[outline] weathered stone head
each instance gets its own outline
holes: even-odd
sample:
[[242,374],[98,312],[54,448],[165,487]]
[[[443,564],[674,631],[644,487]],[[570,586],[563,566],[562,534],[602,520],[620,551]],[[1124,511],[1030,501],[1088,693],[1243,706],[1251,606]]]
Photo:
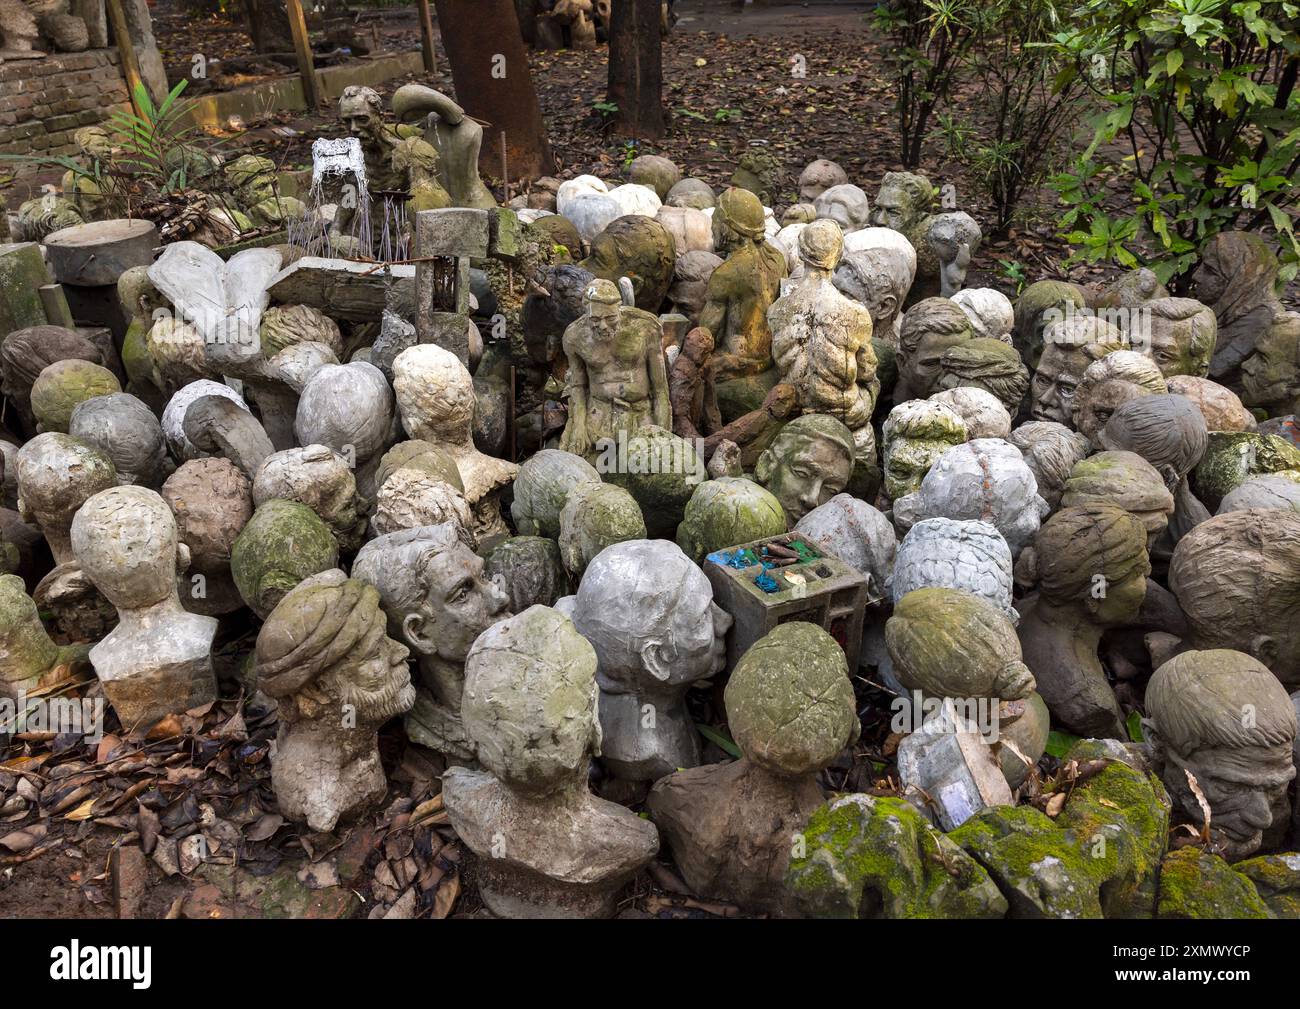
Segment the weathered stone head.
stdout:
[[951,297],[962,289],[971,260],[979,248],[983,235],[978,223],[967,213],[958,211],[934,216],[927,227],[926,239],[938,259],[941,294],[946,297]]
[[1086,456],[1090,449],[1089,439],[1060,423],[1048,421],[1030,421],[1013,430],[1006,440],[1021,450],[1027,464],[1035,476],[1040,493],[1053,509],[1060,501],[1062,490],[1075,464]]
[[42,624],[37,606],[27,593],[22,578],[13,574],[1,574],[0,579],[0,698],[17,698],[20,692],[33,692],[54,672],[68,651],[55,644]]
[[535,606],[522,613],[494,625],[477,639],[468,656],[462,713],[482,766],[511,790],[527,796],[541,796],[586,787],[588,757],[600,752],[601,731],[597,713],[597,654],[568,618],[548,607]]
[[831,221],[837,224],[845,234],[859,230],[868,226],[870,222],[870,210],[868,197],[863,190],[853,184],[843,183],[824,189],[813,201],[817,219]]
[[793,524],[814,508],[825,503],[845,489],[852,474],[855,454],[852,432],[836,418],[819,414],[806,414],[784,425],[771,445],[760,454],[755,469],[755,480],[772,493],[781,504],[788,522]]
[[39,431],[67,432],[73,409],[87,400],[120,392],[121,388],[116,376],[109,370],[91,362],[70,359],[53,363],[43,369],[31,388],[31,407]]
[[[991,524],[982,521],[933,518],[916,523],[899,544],[890,589],[895,605],[917,589],[936,588],[960,590],[985,600],[1001,612],[1014,624],[1019,618],[1012,604],[1013,564],[1010,550],[1001,534]],[[998,694],[993,696],[1008,697],[1012,695]]]
[[1018,412],[1020,404],[1029,388],[1029,373],[1015,349],[1009,344],[995,338],[976,338],[955,344],[947,349],[940,358],[936,388],[942,390],[964,387],[980,389],[995,395],[1010,414]]
[[1193,292],[1199,301],[1213,309],[1218,325],[1215,351],[1211,363],[1211,376],[1225,382],[1254,350],[1258,336],[1265,332],[1282,309],[1275,292],[1279,268],[1277,257],[1266,241],[1256,234],[1238,231],[1216,233],[1202,248],[1200,264],[1192,275]]
[[338,116],[349,135],[355,137],[365,143],[376,143],[381,138],[383,123],[383,102],[378,93],[368,86],[350,85],[343,90],[338,102]]
[[389,442],[393,413],[393,393],[380,370],[365,362],[354,362],[347,364],[321,366],[309,379],[301,392],[294,429],[301,445],[326,445],[359,467],[384,449]]
[[330,831],[339,820],[380,800],[387,790],[374,733],[384,721],[409,709],[416,699],[407,664],[408,649],[385,635],[385,618],[377,589],[334,569],[307,578],[279,602],[258,634],[255,665],[259,689],[279,701],[280,734],[272,764],[272,781],[281,813],[292,820],[305,821],[313,830]]
[[1062,320],[1085,309],[1087,304],[1083,290],[1076,285],[1062,281],[1046,280],[1034,283],[1025,288],[1016,301],[1014,315],[1013,342],[1022,359],[1031,370],[1037,369],[1044,345],[1044,330],[1050,323]]
[[925,518],[939,517],[988,520],[1001,532],[1015,557],[1035,535],[1049,508],[1037,492],[1036,480],[1017,448],[1000,439],[978,439],[947,450],[931,468],[918,490],[894,501],[895,524],[904,529]]
[[1011,416],[1006,407],[991,393],[981,388],[958,386],[933,394],[928,400],[948,407],[961,416],[967,427],[969,438],[1006,438],[1011,432]]
[[229,399],[242,409],[247,410],[247,405],[242,396],[227,384],[201,379],[190,383],[174,393],[168,400],[161,417],[161,424],[170,454],[179,462],[202,457],[205,453],[189,439],[184,430],[184,423],[190,407],[200,400],[212,396],[219,396]]
[[1075,390],[1072,402],[1072,416],[1075,429],[1091,441],[1095,442],[1101,430],[1118,408],[1132,399],[1152,394],[1163,394],[1168,391],[1165,380],[1159,369],[1149,357],[1135,351],[1116,350],[1087,366]]
[[1152,741],[1163,781],[1180,812],[1196,826],[1207,818],[1188,778],[1193,777],[1211,812],[1209,827],[1212,841],[1230,861],[1256,853],[1276,815],[1287,808],[1287,787],[1295,775],[1292,750],[1296,732],[1296,714],[1287,693],[1265,666],[1242,651],[1218,650],[1182,652],[1158,668],[1148,684],[1145,699],[1148,718],[1143,721],[1147,738]]
[[421,656],[435,655],[446,662],[463,663],[475,639],[490,626],[508,615],[508,598],[503,587],[484,575],[484,561],[474,553],[463,529],[453,522],[398,531],[372,540],[359,551],[351,575],[378,588],[388,618],[390,634]]
[[783,508],[777,498],[762,486],[749,480],[735,477],[706,480],[697,486],[685,510],[684,518],[677,532],[677,543],[692,560],[699,564],[706,554],[728,547],[784,533],[788,528]]
[[101,350],[77,332],[57,326],[41,325],[9,333],[0,344],[0,391],[10,402],[28,429],[35,429],[35,418],[31,411],[31,388],[44,369],[55,362],[75,359],[99,365],[105,364]]
[[873,211],[870,216],[871,224],[878,227],[886,227],[910,235],[932,211],[934,196],[934,188],[927,178],[919,174],[904,172],[889,172],[883,176]]
[[1159,471],[1138,454],[1127,451],[1102,451],[1079,461],[1064,484],[1060,502],[1066,507],[1095,503],[1109,503],[1117,505],[1140,520],[1147,532],[1148,546],[1152,546],[1166,529],[1175,504],[1173,495]]
[[1200,649],[1233,649],[1249,654],[1267,666],[1284,685],[1294,691],[1300,684],[1300,515],[1283,509],[1262,508],[1219,514],[1196,526],[1179,541],[1170,563],[1169,585],[1190,622],[1192,643]]
[[456,489],[463,492],[464,486],[454,458],[443,448],[431,442],[418,439],[410,439],[397,443],[382,456],[375,470],[375,486],[380,489],[388,478],[403,468],[416,470],[436,480],[450,484]]
[[811,203],[826,190],[836,186],[848,183],[847,175],[842,167],[830,160],[819,158],[806,165],[800,175],[798,182],[800,200],[805,203]]
[[20,512],[26,521],[34,521],[41,529],[57,565],[73,560],[70,535],[73,519],[79,508],[92,496],[115,485],[118,478],[113,463],[106,454],[67,435],[51,432],[36,436],[21,447],[15,461]]
[[513,487],[512,517],[520,535],[555,537],[559,535],[559,516],[569,492],[577,483],[600,482],[601,478],[596,469],[582,457],[561,450],[543,449],[525,461],[521,466]]
[[861,732],[844,653],[827,632],[812,623],[797,622],[782,624],[754,644],[738,662],[727,683],[725,701],[729,726],[734,740],[748,760],[779,777],[799,778],[823,769],[847,746],[855,742]]
[[647,534],[646,524],[640,507],[633,496],[622,487],[598,482],[586,482],[575,485],[568,494],[559,518],[560,528],[558,539],[563,562],[572,579],[580,579],[588,564],[603,550],[614,543],[645,538]]
[[169,475],[173,466],[167,456],[165,441],[160,423],[148,406],[132,394],[118,392],[88,399],[76,405],[69,420],[68,433],[73,437],[104,452],[113,462],[120,482],[155,488]]
[[976,338],[990,338],[1010,342],[1015,321],[1014,308],[1010,300],[1005,295],[993,288],[964,288],[949,296],[969,317]]
[[837,290],[865,306],[871,315],[873,335],[897,347],[903,305],[916,273],[916,256],[914,250],[904,251],[895,247],[874,247],[845,253],[834,273],[833,282]]
[[460,526],[473,541],[477,543],[477,529],[472,511],[463,492],[438,477],[414,468],[402,468],[390,475],[377,492],[371,525],[376,534],[384,535],[404,530],[450,522]]
[[1116,410],[1099,435],[1099,442],[1104,449],[1137,452],[1159,471],[1167,486],[1173,491],[1200,461],[1208,446],[1208,433],[1203,415],[1193,402],[1181,396],[1170,395],[1143,397],[1124,404]]
[[232,548],[238,535],[252,517],[254,509],[250,482],[233,462],[223,458],[193,460],[184,463],[163,483],[160,492],[176,519],[180,541],[189,549],[190,568],[178,579],[182,603],[193,612],[215,615],[236,611],[244,605],[232,580],[230,569]]
[[922,482],[933,464],[949,449],[968,441],[968,430],[962,417],[946,405],[926,400],[911,400],[894,407],[886,419],[883,429],[883,479],[885,493],[894,501],[919,490]]
[[591,241],[591,253],[580,265],[602,280],[615,281],[624,276],[631,278],[637,307],[648,311],[657,312],[672,280],[676,253],[672,237],[666,228],[654,218],[640,215],[626,215],[616,219]]
[[367,520],[359,513],[356,480],[345,459],[325,445],[309,445],[272,454],[266,458],[253,479],[252,492],[254,503],[258,506],[272,499],[296,501],[308,506],[324,521],[338,539],[342,551],[351,552],[359,548]]
[[665,199],[673,188],[681,179],[681,171],[677,165],[669,159],[658,155],[639,155],[628,166],[628,178],[631,183],[644,185],[653,189],[661,200]]
[[930,587],[913,590],[900,598],[886,626],[886,641],[896,676],[904,686],[932,697],[1020,699],[1028,697],[1035,687],[1034,677],[1021,659],[1021,649],[1012,620],[1001,609],[977,595],[956,588]]
[[175,572],[189,568],[189,549],[179,541],[175,519],[163,498],[151,489],[134,487],[115,487],[94,495],[78,510],[72,526],[72,545],[82,569],[108,600],[121,610],[145,608],[171,598],[179,607]]
[[1225,496],[1219,506],[1218,513],[1259,508],[1281,508],[1300,512],[1300,473],[1286,472],[1275,474],[1267,474],[1249,478],[1234,490]]
[[692,177],[682,179],[671,188],[664,199],[665,205],[685,207],[704,210],[716,206],[716,197],[710,185],[703,180]]
[[1033,577],[1041,597],[1054,606],[1068,611],[1086,623],[1101,627],[1121,625],[1136,618],[1145,597],[1150,565],[1147,549],[1147,530],[1138,518],[1115,504],[1101,502],[1063,507],[1045,522],[1035,541]]
[[1074,396],[1086,367],[1116,350],[1127,349],[1125,337],[1117,328],[1098,317],[1089,315],[1069,315],[1060,321],[1052,322],[1044,328],[1042,351],[1031,384],[1031,416],[1037,420],[1053,420],[1067,424],[1072,423]]
[[892,525],[884,514],[865,502],[846,493],[842,493],[804,515],[795,526],[795,531],[830,555],[842,560],[867,577],[869,598],[873,602],[884,598],[887,583],[894,568],[897,537]]
[[677,310],[693,322],[697,320],[706,300],[707,285],[714,271],[724,261],[712,252],[696,250],[685,253],[677,257],[674,269],[674,278],[666,295]]
[[905,387],[910,397],[925,397],[938,390],[938,383],[941,373],[941,363],[944,353],[954,346],[972,338],[973,334],[969,320],[965,313],[948,298],[925,298],[907,310],[901,327],[898,360],[899,380]]
[[[1149,353],[1165,377],[1177,375],[1207,376],[1216,339],[1217,325],[1213,309],[1193,299],[1165,297],[1144,303],[1141,317],[1149,323]],[[1140,345],[1141,335],[1130,325],[1129,334],[1134,345]]]
[[[599,661],[597,680],[602,691],[600,715],[604,741],[603,757],[618,776],[634,780],[654,780],[681,767],[696,766],[700,760],[698,738],[683,699],[689,684],[721,672],[727,663],[725,637],[733,619],[713,602],[712,588],[701,570],[675,544],[662,540],[635,540],[616,544],[602,551],[586,568],[571,615],[575,626],[594,647]],[[652,704],[656,716],[648,726],[643,713],[645,704]]]
[[757,196],[748,190],[733,187],[724,191],[718,199],[717,208],[712,218],[715,253],[725,258],[745,242],[756,243],[763,241],[765,233],[763,207]]
[[307,506],[293,501],[272,499],[261,505],[240,532],[231,549],[231,570],[236,585],[245,603],[264,619],[294,586],[312,575],[335,568],[338,560],[338,543],[328,526]]
[[1259,334],[1252,354],[1243,361],[1241,368],[1245,405],[1262,408],[1271,416],[1291,414],[1300,409],[1300,314],[1286,313],[1277,317],[1271,327]]

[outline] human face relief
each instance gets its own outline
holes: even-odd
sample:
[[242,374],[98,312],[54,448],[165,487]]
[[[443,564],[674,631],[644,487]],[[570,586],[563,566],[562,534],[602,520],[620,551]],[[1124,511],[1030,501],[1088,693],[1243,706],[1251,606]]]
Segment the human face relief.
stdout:
[[1192,275],[1192,296],[1204,304],[1212,305],[1224,295],[1228,285],[1228,278],[1224,276],[1215,260],[1207,259],[1200,264]]
[[1242,381],[1245,394],[1243,401],[1249,406],[1267,407],[1289,401],[1300,394],[1300,350],[1294,334],[1283,332],[1280,327],[1275,327],[1260,335],[1254,352],[1242,363]]
[[1105,585],[1105,595],[1099,597],[1095,594],[1090,594],[1088,602],[1095,623],[1101,626],[1115,626],[1124,624],[1137,617],[1145,600],[1148,577],[1150,573],[1149,560],[1142,570],[1136,571],[1121,581],[1108,581]]
[[1076,430],[1095,443],[1099,434],[1115,411],[1130,400],[1150,393],[1134,383],[1118,379],[1109,379],[1098,384],[1090,386],[1085,394],[1076,396],[1073,401],[1073,413]]
[[1286,808],[1287,787],[1296,774],[1290,742],[1278,745],[1204,749],[1189,755],[1178,753],[1167,744],[1165,782],[1185,814],[1199,821],[1202,815],[1199,804],[1187,783],[1186,771],[1194,776],[1211,810],[1211,838],[1229,861],[1245,857],[1259,850],[1265,832],[1273,823],[1274,811]]
[[712,600],[712,588],[699,570],[690,572],[689,585],[678,597],[678,603],[671,617],[666,645],[672,659],[667,665],[670,683],[690,682],[721,673],[726,665],[726,635],[734,620]]
[[799,438],[788,449],[784,444],[773,447],[786,450],[777,456],[776,466],[767,486],[781,504],[792,526],[806,514],[844,490],[852,473],[853,459],[827,438]]
[[1051,343],[1045,345],[1031,385],[1031,417],[1036,420],[1055,421],[1072,426],[1074,397],[1083,370],[1087,362],[1082,352],[1076,348]]
[[450,662],[464,662],[475,639],[491,625],[508,616],[509,596],[498,583],[484,576],[484,561],[463,544],[459,543],[443,551],[427,566],[426,577],[431,589],[426,604],[428,621],[415,632],[428,652]]
[[374,725],[410,709],[415,700],[416,692],[411,680],[408,663],[410,649],[382,634],[372,652],[355,665],[340,667],[336,683],[337,689],[343,703],[355,709],[359,723]]
[[911,438],[899,436],[892,439],[885,447],[884,464],[884,485],[886,494],[895,501],[904,496],[919,491],[924,478],[934,463],[944,452],[955,444],[935,439]]
[[910,202],[902,189],[894,186],[882,186],[870,214],[870,222],[873,226],[889,228],[900,232],[905,230],[912,218]]
[[1193,359],[1191,350],[1192,330],[1191,320],[1178,322],[1162,318],[1152,317],[1149,324],[1150,340],[1150,356],[1164,376],[1197,375],[1197,362]]
[[941,374],[941,361],[944,353],[950,348],[969,339],[971,335],[968,330],[955,333],[935,332],[925,334],[917,345],[915,353],[907,360],[905,367],[907,381],[914,396],[924,399],[938,390],[938,381]]

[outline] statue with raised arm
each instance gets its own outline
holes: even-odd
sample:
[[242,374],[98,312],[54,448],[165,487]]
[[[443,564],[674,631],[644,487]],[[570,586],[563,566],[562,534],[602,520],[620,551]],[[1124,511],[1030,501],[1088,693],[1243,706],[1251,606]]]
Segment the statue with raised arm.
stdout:
[[441,183],[451,196],[452,205],[484,209],[496,207],[496,201],[479,177],[478,166],[483,130],[456,102],[436,90],[417,84],[407,84],[398,89],[392,99],[393,112],[401,122],[413,122],[423,117],[425,140],[436,148],[439,155],[438,176]]

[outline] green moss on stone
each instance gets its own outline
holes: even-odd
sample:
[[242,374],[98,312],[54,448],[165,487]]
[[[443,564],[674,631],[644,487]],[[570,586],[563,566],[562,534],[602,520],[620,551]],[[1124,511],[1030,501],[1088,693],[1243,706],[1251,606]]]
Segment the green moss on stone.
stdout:
[[1235,870],[1220,857],[1192,847],[1187,847],[1168,853],[1162,862],[1159,883],[1158,917],[1193,919],[1258,919],[1271,917],[1268,907],[1249,878]]
[[305,578],[337,566],[339,545],[328,527],[311,508],[297,502],[273,498],[263,503],[236,538],[231,553],[231,572],[237,588],[245,602],[264,619],[285,594]]

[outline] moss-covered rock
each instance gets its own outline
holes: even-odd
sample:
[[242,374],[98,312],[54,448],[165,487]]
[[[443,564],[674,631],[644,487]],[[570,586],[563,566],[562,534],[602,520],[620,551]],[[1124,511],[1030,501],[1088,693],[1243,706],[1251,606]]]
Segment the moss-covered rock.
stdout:
[[119,382],[111,371],[89,361],[70,359],[55,362],[46,367],[37,378],[31,389],[31,407],[41,431],[67,433],[72,413],[76,406],[89,399],[122,391]]
[[264,619],[285,595],[306,577],[337,567],[338,543],[328,526],[307,505],[282,499],[271,499],[260,505],[234,542],[231,552],[231,572],[237,588],[245,603]]
[[1250,878],[1236,870],[1220,857],[1193,847],[1186,847],[1167,854],[1161,864],[1157,916],[1163,918],[1206,919],[1258,919],[1271,917],[1268,907]]
[[1169,818],[1169,800],[1157,778],[1116,762],[1072,789],[1060,814],[1054,820],[1033,807],[994,807],[981,812],[948,835],[988,870],[1009,902],[1011,918],[1057,918],[1150,917],[1154,909],[1156,872],[1165,849]]
[[690,442],[652,424],[640,429],[626,441],[625,463],[605,472],[607,482],[627,489],[640,505],[650,537],[673,538],[695,489],[708,476],[703,462]]
[[1210,432],[1206,451],[1190,476],[1191,489],[1213,514],[1223,498],[1252,475],[1300,470],[1300,449],[1280,436],[1247,432]]
[[698,563],[709,553],[729,547],[784,533],[787,527],[784,512],[776,497],[755,482],[742,478],[727,477],[701,482],[693,491],[677,531],[676,541],[686,554]]
[[810,819],[802,839],[803,854],[792,858],[785,882],[805,914],[816,917],[855,918],[1002,918],[1009,906],[984,868],[941,832],[935,829],[909,802],[896,798],[855,794],[838,798],[820,809]]
[[1260,856],[1236,863],[1231,867],[1238,873],[1249,878],[1275,918],[1300,919],[1300,853],[1290,852]]
[[681,179],[681,170],[670,160],[658,155],[642,155],[632,160],[628,168],[628,182],[647,186],[655,191],[660,200],[665,200],[672,189]]

